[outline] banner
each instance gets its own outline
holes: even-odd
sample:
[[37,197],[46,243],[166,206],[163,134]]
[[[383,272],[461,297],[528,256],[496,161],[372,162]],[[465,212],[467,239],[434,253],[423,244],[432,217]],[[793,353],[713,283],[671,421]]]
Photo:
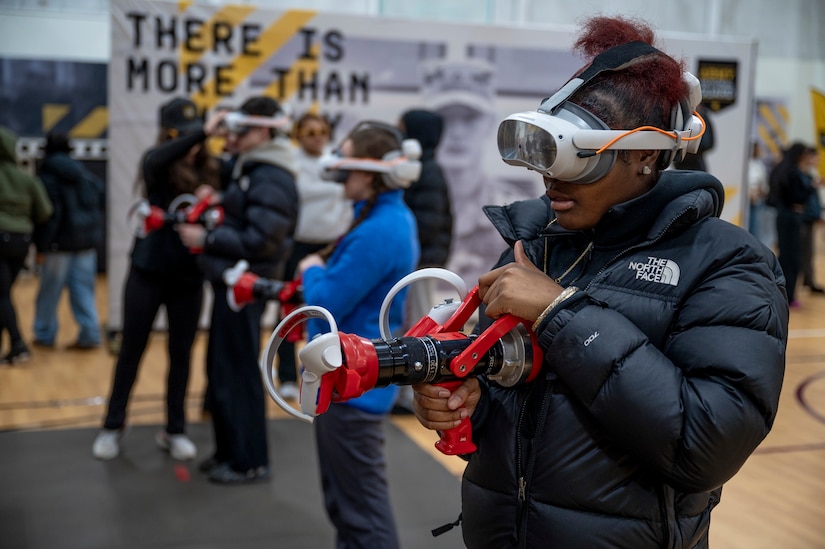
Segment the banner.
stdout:
[[[442,23],[355,16],[300,10],[279,11],[245,4],[220,6],[133,0],[112,1],[112,52],[109,79],[111,183],[121,190],[110,202],[110,235],[120,235],[110,241],[109,284],[110,322],[119,322],[119,306],[131,239],[126,226],[126,210],[135,197],[132,192],[140,154],[154,143],[159,105],[175,96],[188,96],[204,110],[237,106],[253,95],[272,95],[296,115],[311,109],[325,115],[333,122],[335,139],[343,136],[361,119],[370,118],[396,124],[403,112],[413,107],[440,111],[446,122],[438,157],[447,177],[455,220],[453,251],[448,266],[473,286],[479,275],[488,270],[507,246],[480,211],[484,204],[502,204],[544,194],[541,176],[505,165],[498,154],[495,139],[498,123],[510,113],[536,108],[541,99],[552,94],[584,63],[569,52],[573,37],[568,29],[540,29]],[[749,42],[717,42],[665,37],[662,48],[694,68],[698,59],[710,59],[719,54],[737,67],[730,105],[714,117],[717,145],[708,157],[709,170],[723,181],[728,194],[724,217],[739,222],[746,160],[752,96],[753,44]]]

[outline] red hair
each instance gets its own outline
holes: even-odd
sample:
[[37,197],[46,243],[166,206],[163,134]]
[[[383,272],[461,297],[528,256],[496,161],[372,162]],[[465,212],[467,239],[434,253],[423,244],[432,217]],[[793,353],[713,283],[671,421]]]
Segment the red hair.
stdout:
[[[629,129],[644,125],[652,125],[670,130],[670,114],[674,106],[687,97],[688,89],[682,77],[684,63],[663,53],[616,72],[605,72],[596,77],[571,97],[571,101],[590,111],[613,129]],[[655,47],[655,32],[646,22],[633,18],[597,16],[585,21],[572,49],[585,57],[589,65],[596,56],[612,47],[638,40]]]

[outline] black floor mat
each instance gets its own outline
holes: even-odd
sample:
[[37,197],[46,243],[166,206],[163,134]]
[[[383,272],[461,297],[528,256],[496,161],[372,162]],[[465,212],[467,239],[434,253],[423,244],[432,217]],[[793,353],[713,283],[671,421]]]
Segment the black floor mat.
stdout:
[[[134,549],[165,548],[208,549],[334,548],[334,533],[323,508],[311,426],[294,419],[269,421],[269,441],[273,478],[267,483],[239,486],[222,486],[209,483],[192,462],[178,463],[156,447],[153,436],[159,427],[134,427],[122,441],[122,455],[108,463],[95,460],[90,453],[96,429],[0,433],[0,549]],[[460,510],[460,482],[391,423],[386,424],[391,493],[402,549],[463,547],[459,528],[433,539],[429,530],[455,520]],[[190,424],[187,432],[198,447],[200,459],[211,451],[211,427],[205,423]]]

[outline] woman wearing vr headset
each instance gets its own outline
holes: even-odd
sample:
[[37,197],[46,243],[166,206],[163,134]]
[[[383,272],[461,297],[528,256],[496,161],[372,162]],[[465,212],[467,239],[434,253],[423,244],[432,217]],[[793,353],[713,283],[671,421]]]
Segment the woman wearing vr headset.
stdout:
[[[546,197],[487,209],[487,214],[513,249],[497,268],[479,278],[480,295],[490,319],[510,313],[532,324],[545,359],[537,380],[506,389],[482,378],[469,379],[451,395],[435,385],[416,385],[416,414],[425,428],[447,430],[469,415],[478,451],[469,455],[462,486],[463,539],[468,547],[570,547],[685,548],[708,547],[710,512],[719,501],[723,483],[730,479],[769,432],[776,414],[784,369],[788,313],[781,270],[772,253],[745,231],[719,219],[724,196],[720,182],[704,172],[665,171],[673,155],[689,147],[690,139],[701,135],[701,124],[687,113],[699,102],[677,61],[651,46],[655,33],[643,22],[621,18],[593,17],[586,22],[574,46],[590,61],[558,94],[543,102],[538,112],[512,114],[499,128],[499,147],[504,161],[543,173]],[[640,129],[611,143],[615,136]]]
[[[345,185],[345,197],[354,202],[354,219],[351,227],[337,243],[317,254],[311,254],[299,262],[298,271],[302,274],[305,304],[322,306],[332,313],[340,330],[367,338],[379,338],[379,315],[384,297],[399,280],[415,270],[419,256],[415,218],[403,201],[403,190],[419,177],[420,165],[415,155],[402,153],[402,138],[397,128],[383,123],[360,123],[343,141],[337,158],[329,158],[325,174]],[[327,513],[336,529],[338,548],[375,547],[386,549],[398,548],[398,538],[388,492],[384,451],[383,421],[394,403],[399,388],[391,386],[369,391],[357,399],[331,405],[328,412],[315,418],[319,463]],[[393,301],[389,313],[390,329],[396,333],[402,330],[406,297],[403,289],[401,296]],[[309,321],[308,340],[329,328],[318,321]]]
[[[192,460],[196,454],[196,445],[185,435],[185,399],[190,370],[191,350],[197,331],[203,296],[203,274],[196,263],[195,257],[181,242],[172,226],[166,226],[134,240],[128,277],[124,288],[122,337],[104,424],[93,444],[93,456],[104,461],[119,456],[120,441],[126,429],[127,405],[158,310],[162,304],[167,314],[169,367],[167,382],[167,426],[155,436],[157,444],[177,460]],[[205,185],[212,189],[221,188],[220,163],[208,153],[204,141],[217,131],[217,122],[204,125],[195,104],[187,98],[178,97],[164,104],[159,111],[160,130],[156,145],[145,153],[141,161],[139,185],[150,204],[166,210],[177,197],[195,192],[196,188]]]
[[221,197],[225,217],[223,223],[209,230],[200,225],[182,224],[177,227],[182,241],[189,247],[201,247],[200,263],[217,297],[213,303],[206,361],[208,405],[212,418],[215,446],[214,455],[199,464],[199,470],[207,474],[211,482],[227,485],[249,483],[268,479],[270,475],[265,404],[258,364],[261,328],[260,324],[265,305],[264,301],[250,303],[238,311],[233,310],[224,298],[227,288],[222,274],[241,259],[248,261],[251,271],[259,276],[280,279],[292,246],[292,237],[298,217],[298,197],[295,182],[296,169],[293,151],[284,128],[288,120],[276,99],[257,95],[246,100],[237,112],[216,114],[226,123],[228,147],[237,156],[232,165],[231,179]]

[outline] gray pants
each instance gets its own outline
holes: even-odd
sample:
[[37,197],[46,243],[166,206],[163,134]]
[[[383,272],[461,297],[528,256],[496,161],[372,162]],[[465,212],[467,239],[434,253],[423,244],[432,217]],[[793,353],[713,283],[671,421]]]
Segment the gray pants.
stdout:
[[384,416],[367,413],[347,405],[333,403],[326,414],[318,416],[314,421],[322,485],[327,513],[337,532],[336,549],[396,549],[399,545],[397,531],[389,496],[384,450],[385,438],[383,428]]

